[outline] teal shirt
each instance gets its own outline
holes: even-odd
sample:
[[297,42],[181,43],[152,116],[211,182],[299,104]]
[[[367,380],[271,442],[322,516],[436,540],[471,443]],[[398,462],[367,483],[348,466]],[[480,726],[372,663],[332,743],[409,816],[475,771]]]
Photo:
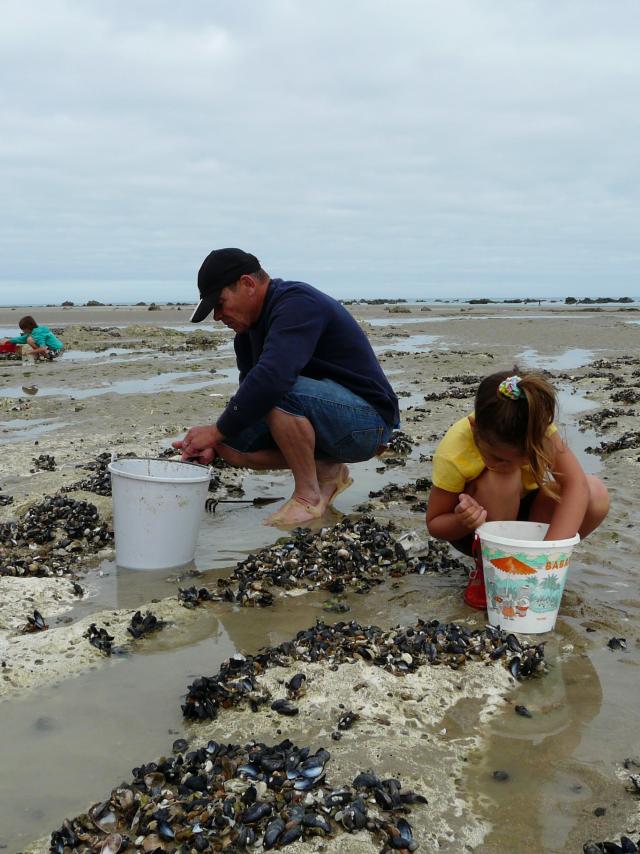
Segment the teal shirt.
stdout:
[[25,333],[21,335],[10,338],[11,343],[18,344],[26,344],[30,335],[39,347],[48,347],[56,351],[62,349],[64,345],[47,326],[42,326],[38,325],[31,333]]

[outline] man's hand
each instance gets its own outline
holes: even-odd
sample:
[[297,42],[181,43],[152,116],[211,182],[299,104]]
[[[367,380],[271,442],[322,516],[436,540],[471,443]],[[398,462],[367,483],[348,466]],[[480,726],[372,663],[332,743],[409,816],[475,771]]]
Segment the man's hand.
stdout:
[[486,521],[487,516],[487,512],[473,497],[463,493],[459,495],[459,501],[454,510],[460,521],[470,530],[475,530]]
[[223,440],[223,436],[215,425],[204,425],[190,428],[183,439],[173,442],[172,446],[182,452],[182,461],[194,460],[202,464],[207,465],[214,461],[218,454],[217,447]]

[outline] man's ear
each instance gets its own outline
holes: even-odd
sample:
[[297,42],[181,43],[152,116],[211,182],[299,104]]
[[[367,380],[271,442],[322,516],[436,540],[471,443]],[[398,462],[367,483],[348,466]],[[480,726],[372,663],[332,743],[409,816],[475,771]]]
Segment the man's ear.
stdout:
[[256,286],[256,281],[251,275],[247,274],[243,274],[238,281],[246,287],[251,293],[255,292]]

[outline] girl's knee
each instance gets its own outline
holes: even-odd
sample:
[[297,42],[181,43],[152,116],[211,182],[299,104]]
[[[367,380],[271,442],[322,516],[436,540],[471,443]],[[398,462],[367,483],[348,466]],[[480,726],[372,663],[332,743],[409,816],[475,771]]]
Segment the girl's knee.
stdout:
[[590,493],[590,508],[595,517],[600,521],[605,518],[609,510],[610,504],[610,499],[608,491],[602,480],[594,476],[588,476],[588,480]]
[[589,488],[589,503],[586,514],[579,532],[582,539],[586,538],[589,534],[599,527],[607,515],[609,508],[609,494],[607,488],[601,480],[593,476],[587,476],[587,480]]
[[521,470],[509,473],[499,473],[486,468],[476,479],[466,484],[464,491],[489,511],[494,507],[502,514],[507,506],[513,506],[515,515],[519,506],[522,485]]

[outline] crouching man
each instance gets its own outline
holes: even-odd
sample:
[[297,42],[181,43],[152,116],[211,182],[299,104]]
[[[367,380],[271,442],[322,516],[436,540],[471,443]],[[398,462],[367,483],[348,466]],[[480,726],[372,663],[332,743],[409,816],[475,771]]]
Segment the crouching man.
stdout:
[[255,469],[291,469],[294,481],[293,496],[264,522],[278,526],[299,525],[322,516],[335,497],[353,482],[347,464],[370,459],[389,439],[399,420],[398,402],[364,332],[346,309],[337,301],[306,283],[272,278],[261,268],[258,258],[239,249],[228,248],[211,251],[198,272],[200,301],[190,320],[199,323],[210,314],[235,332],[234,346],[240,377],[239,388],[215,424],[191,427],[182,440],[173,443],[182,453],[182,459],[209,464],[218,454],[230,465]]

